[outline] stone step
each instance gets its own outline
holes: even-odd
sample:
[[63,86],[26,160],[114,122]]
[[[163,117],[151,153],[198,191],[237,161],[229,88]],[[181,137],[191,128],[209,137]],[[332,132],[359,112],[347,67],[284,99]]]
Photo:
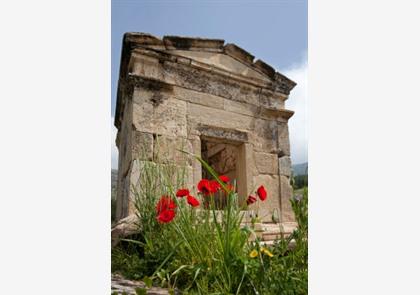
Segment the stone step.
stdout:
[[[297,225],[296,223],[285,223],[281,224],[277,223],[262,223],[261,226],[264,233],[271,234],[278,234],[282,232],[286,234],[289,234],[293,232]],[[244,223],[241,225],[242,227],[247,226],[251,228],[253,226],[249,223]]]

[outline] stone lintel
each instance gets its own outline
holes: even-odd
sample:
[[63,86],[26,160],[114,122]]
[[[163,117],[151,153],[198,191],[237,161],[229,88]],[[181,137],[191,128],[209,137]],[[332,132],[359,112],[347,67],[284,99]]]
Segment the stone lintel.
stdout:
[[224,45],[224,52],[228,55],[242,62],[252,66],[253,64],[254,56],[248,52],[236,45],[231,43]]
[[215,139],[221,139],[223,143],[224,142],[233,142],[237,144],[239,143],[248,142],[248,136],[247,132],[236,130],[224,128],[210,126],[204,125],[200,125],[196,128],[201,134],[201,136],[210,138]]
[[167,50],[172,50],[176,49],[183,50],[197,50],[204,51],[219,52],[223,52],[223,46],[225,41],[222,39],[215,39],[195,38],[191,37],[171,36],[163,36],[163,42]]

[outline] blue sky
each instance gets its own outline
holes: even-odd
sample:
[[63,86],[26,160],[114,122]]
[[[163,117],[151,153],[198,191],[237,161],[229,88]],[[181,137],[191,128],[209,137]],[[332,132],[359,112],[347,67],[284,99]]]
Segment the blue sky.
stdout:
[[[286,106],[296,112],[290,123],[292,162],[299,163],[307,161],[306,118],[307,23],[307,1],[291,0],[285,1],[156,1],[112,0],[111,32],[112,60],[112,117],[114,116],[117,84],[122,41],[122,37],[125,32],[147,32],[159,37],[166,35],[175,35],[224,39],[228,43],[234,43],[272,66],[296,81],[298,85],[292,93]],[[116,167],[114,158],[112,167]]]

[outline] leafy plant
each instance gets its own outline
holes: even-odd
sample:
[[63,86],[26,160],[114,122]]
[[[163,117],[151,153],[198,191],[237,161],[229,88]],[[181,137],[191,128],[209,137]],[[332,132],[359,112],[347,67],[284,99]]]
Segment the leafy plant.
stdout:
[[[185,188],[185,171],[168,163],[162,164],[145,162],[140,165],[140,175],[141,187],[135,187],[135,201],[141,233],[137,236],[127,239],[117,248],[113,250],[113,270],[122,272],[124,276],[143,280],[149,288],[153,282],[168,288],[172,294],[176,288],[186,294],[307,294],[307,240],[308,224],[307,189],[301,198],[291,200],[298,227],[289,237],[278,240],[272,248],[261,247],[259,240],[250,241],[250,236],[254,229],[241,226],[244,209],[238,202],[238,195],[226,176],[220,176],[201,158],[197,157],[212,179],[203,179],[197,186],[198,192],[194,193]],[[216,193],[225,197],[225,205],[221,210],[213,197]],[[260,187],[257,191],[258,198],[262,201],[268,196],[264,188]],[[258,200],[256,196],[247,200],[248,205]]]

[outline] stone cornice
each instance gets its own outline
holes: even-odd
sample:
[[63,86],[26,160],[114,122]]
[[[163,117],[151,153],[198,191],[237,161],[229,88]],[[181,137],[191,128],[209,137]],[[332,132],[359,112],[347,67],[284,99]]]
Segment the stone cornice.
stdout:
[[214,39],[174,36],[165,36],[161,39],[150,34],[144,33],[126,33],[123,39],[122,54],[121,61],[120,76],[125,73],[121,71],[126,69],[123,65],[123,60],[126,64],[132,49],[139,47],[168,51],[176,49],[179,50],[205,51],[222,53],[232,57],[254,70],[259,72],[265,75],[272,80],[273,84],[280,83],[279,87],[274,87],[277,91],[285,94],[289,94],[291,90],[295,87],[296,83],[283,75],[277,72],[269,65],[260,59],[254,62],[254,56],[238,46],[231,43],[224,45],[224,39]]
[[236,74],[216,66],[194,60],[194,59],[182,56],[169,52],[147,48],[137,47],[132,52],[133,55],[139,54],[159,59],[160,62],[168,61],[169,62],[178,63],[189,66],[193,68],[209,72],[213,74],[219,75],[226,79],[230,79],[257,87],[261,88],[265,88],[272,91],[277,92],[282,95],[284,95],[284,99],[286,99],[288,94],[283,91],[278,91],[279,88],[272,82],[268,82],[264,80],[253,77],[249,77],[242,75]]
[[[131,59],[133,55],[138,54],[156,58],[168,68],[173,68],[177,65],[177,67],[183,69],[183,75],[190,76],[191,79],[200,78],[199,72],[207,78],[212,78],[215,83],[222,81],[230,85],[229,80],[254,88],[260,93],[269,92],[285,101],[291,90],[295,87],[296,83],[283,75],[275,71],[271,66],[260,60],[253,62],[254,56],[234,44],[228,44],[224,45],[224,40],[218,39],[210,39],[170,36],[166,36],[161,39],[149,34],[141,33],[125,33],[123,41],[119,78],[117,94],[117,104],[114,124],[119,128],[120,124],[120,116],[122,115],[124,104],[123,98],[133,91],[133,79],[130,75],[128,67]],[[257,78],[252,78],[242,75],[236,74],[213,65],[206,64],[187,57],[176,55],[169,51],[174,49],[204,51],[221,53],[230,56],[254,70],[268,77],[272,82],[268,82]],[[280,116],[288,119],[294,114],[290,110]],[[186,66],[195,72],[190,74],[185,69]],[[206,89],[199,88],[194,90],[206,92]],[[219,93],[213,93],[211,94],[227,97]],[[162,83],[171,84],[166,81],[159,81]],[[291,112],[290,116],[285,114]],[[191,80],[187,81],[191,85]]]

